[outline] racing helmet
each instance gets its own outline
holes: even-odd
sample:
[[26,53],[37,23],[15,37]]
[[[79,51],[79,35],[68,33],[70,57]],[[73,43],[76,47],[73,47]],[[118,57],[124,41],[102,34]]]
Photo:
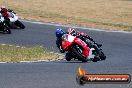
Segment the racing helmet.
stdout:
[[57,28],[59,29],[56,29],[56,37],[62,37],[63,33],[64,35],[65,33],[61,28]]
[[8,11],[5,6],[2,6],[1,8],[1,12],[5,13],[6,12]]

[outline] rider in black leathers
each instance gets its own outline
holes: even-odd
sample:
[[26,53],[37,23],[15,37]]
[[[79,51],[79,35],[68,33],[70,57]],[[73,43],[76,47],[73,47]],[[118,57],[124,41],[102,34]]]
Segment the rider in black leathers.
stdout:
[[[99,44],[95,42],[92,38],[85,33],[84,32],[76,31],[74,30],[76,29],[69,28],[68,31],[68,33],[79,38],[85,42],[87,43],[87,44],[90,48],[93,47],[91,43],[92,42],[94,43],[92,44],[95,44],[99,47],[103,46],[101,45],[103,44]],[[91,42],[87,41],[87,39],[91,41]]]

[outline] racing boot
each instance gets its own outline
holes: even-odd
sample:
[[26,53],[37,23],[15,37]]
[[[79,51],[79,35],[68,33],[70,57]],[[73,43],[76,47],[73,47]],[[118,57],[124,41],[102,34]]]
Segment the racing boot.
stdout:
[[94,41],[93,41],[94,45],[95,43],[99,48],[103,45],[98,43]]

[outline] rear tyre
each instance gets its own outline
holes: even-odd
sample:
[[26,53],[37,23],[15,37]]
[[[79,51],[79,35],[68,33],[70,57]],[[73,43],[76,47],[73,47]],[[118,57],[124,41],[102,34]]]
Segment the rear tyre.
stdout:
[[100,58],[101,60],[105,60],[106,58],[106,57],[102,51],[100,54]]
[[18,19],[15,23],[15,25],[21,28],[21,29],[25,29],[25,27],[22,22],[21,23]]
[[83,62],[87,62],[89,60],[84,56],[83,55],[80,51],[79,53],[80,50],[77,50],[81,48],[74,47],[73,46],[72,51],[78,59],[79,60]]
[[98,57],[96,55],[92,61],[95,62],[99,61],[101,59]]

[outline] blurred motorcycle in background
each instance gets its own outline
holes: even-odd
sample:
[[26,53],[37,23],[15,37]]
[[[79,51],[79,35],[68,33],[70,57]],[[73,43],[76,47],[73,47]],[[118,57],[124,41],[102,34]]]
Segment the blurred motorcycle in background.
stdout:
[[11,31],[7,24],[5,23],[4,18],[5,17],[2,17],[1,13],[0,16],[0,32],[4,33],[11,34]]

